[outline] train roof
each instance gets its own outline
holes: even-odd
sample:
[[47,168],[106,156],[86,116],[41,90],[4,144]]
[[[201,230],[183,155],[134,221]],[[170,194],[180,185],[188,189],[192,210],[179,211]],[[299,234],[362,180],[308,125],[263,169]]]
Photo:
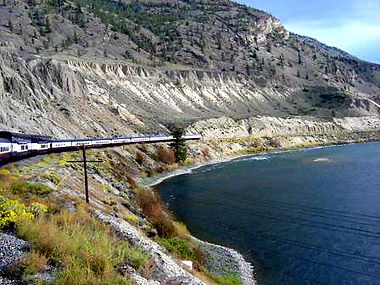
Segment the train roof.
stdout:
[[9,139],[0,137],[0,143],[10,143],[11,141]]
[[65,142],[80,141],[91,141],[94,139],[53,139],[49,141],[54,142]]
[[13,137],[24,138],[34,138],[43,139],[47,140],[52,138],[48,136],[36,135],[30,135],[19,133],[10,132],[6,131],[0,131],[0,137],[3,138],[9,138]]
[[19,133],[12,132],[6,131],[0,131],[0,138],[4,138],[9,140],[13,142],[15,141],[22,140],[29,140],[33,141],[37,140],[46,141],[51,140],[51,137],[47,136],[37,135],[31,135]]

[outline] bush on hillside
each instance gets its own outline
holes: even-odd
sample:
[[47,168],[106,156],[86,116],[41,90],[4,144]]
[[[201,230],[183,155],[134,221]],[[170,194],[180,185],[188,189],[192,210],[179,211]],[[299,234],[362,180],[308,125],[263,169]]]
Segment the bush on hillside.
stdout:
[[139,151],[136,153],[136,157],[135,159],[138,164],[141,165],[143,164],[146,158],[146,156],[143,152]]
[[281,144],[279,140],[275,138],[271,138],[269,142],[269,146],[275,148],[280,148],[281,146]]
[[157,160],[167,164],[171,164],[175,163],[176,159],[173,150],[167,148],[162,146],[159,146],[156,151],[156,154]]
[[135,193],[135,198],[137,203],[140,207],[143,213],[153,225],[157,231],[160,237],[173,237],[177,235],[177,231],[174,222],[173,217],[169,214],[167,209],[164,206],[160,198],[157,193],[152,190],[148,188],[139,188]]
[[26,264],[28,270],[33,271],[37,270],[44,261],[44,257],[47,258],[49,263],[60,264],[61,268],[55,277],[54,284],[132,284],[128,279],[120,274],[117,269],[119,265],[128,264],[137,270],[143,270],[149,258],[140,249],[132,248],[127,242],[116,237],[106,225],[99,222],[88,214],[88,209],[84,206],[78,205],[76,212],[70,213],[65,209],[54,215],[50,216],[41,216],[34,219],[22,219],[17,223],[16,230],[18,236],[28,241],[32,249],[36,254],[32,255],[32,260],[23,261],[22,266]]
[[36,215],[43,214],[41,213],[47,212],[47,207],[39,203],[33,203],[28,207],[16,200],[7,199],[0,195],[0,229],[9,228],[13,228],[16,223],[21,219],[32,219]]
[[18,195],[24,198],[28,198],[34,195],[35,196],[45,196],[49,194],[52,190],[51,188],[46,185],[41,183],[38,183],[22,182],[19,181],[14,183],[10,186],[10,192],[14,194]]

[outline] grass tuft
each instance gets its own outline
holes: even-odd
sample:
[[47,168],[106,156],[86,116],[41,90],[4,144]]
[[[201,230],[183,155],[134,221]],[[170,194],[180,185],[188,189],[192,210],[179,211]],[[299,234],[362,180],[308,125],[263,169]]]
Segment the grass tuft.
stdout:
[[54,172],[48,172],[45,176],[48,180],[57,185],[61,182],[61,178]]
[[48,258],[44,255],[40,253],[35,250],[31,250],[31,251],[27,253],[27,255],[23,258],[18,266],[18,268],[22,271],[24,276],[31,275],[33,275],[45,269],[48,263]]
[[83,206],[78,206],[76,213],[70,213],[66,210],[62,210],[57,214],[50,216],[40,216],[33,220],[21,219],[17,222],[16,231],[18,236],[26,240],[30,243],[32,249],[37,252],[42,256],[46,256],[52,264],[60,264],[62,268],[57,275],[56,284],[131,284],[126,278],[121,276],[116,269],[118,265],[124,264],[128,264],[138,270],[144,267],[148,258],[141,250],[132,248],[127,242],[119,239],[103,224],[99,222],[87,213],[87,209]]
[[158,243],[167,249],[169,253],[170,253],[176,256],[177,258],[189,260],[194,260],[195,258],[195,253],[193,248],[189,245],[188,241],[182,240],[178,238],[156,238],[156,242]]
[[137,203],[141,208],[143,213],[153,225],[157,231],[160,237],[172,237],[177,236],[177,230],[175,226],[173,217],[172,216],[163,204],[158,194],[154,190],[147,188],[137,188],[135,191],[135,198]]
[[21,196],[23,198],[28,198],[34,195],[35,196],[42,196],[42,197],[46,196],[53,191],[52,190],[52,189],[46,185],[41,183],[33,183],[27,182],[17,181],[10,186],[10,191],[14,194]]
[[226,275],[228,276],[215,277],[211,278],[218,284],[225,285],[241,285],[242,283],[240,279],[239,279],[234,275]]
[[129,223],[133,225],[137,225],[138,223],[138,219],[135,215],[131,214],[128,214],[124,215],[123,219]]

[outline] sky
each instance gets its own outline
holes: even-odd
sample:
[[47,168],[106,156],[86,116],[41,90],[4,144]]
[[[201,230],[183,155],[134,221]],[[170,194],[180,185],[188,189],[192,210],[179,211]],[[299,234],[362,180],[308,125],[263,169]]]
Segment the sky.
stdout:
[[279,19],[288,30],[295,33],[312,37],[328,45],[337,47],[367,61],[380,63],[380,0],[237,0],[239,2],[258,9],[264,10]]

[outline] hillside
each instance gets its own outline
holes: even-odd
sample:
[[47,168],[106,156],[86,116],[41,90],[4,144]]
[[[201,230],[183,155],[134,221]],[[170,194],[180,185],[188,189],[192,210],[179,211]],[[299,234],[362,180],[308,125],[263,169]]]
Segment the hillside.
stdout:
[[[137,1],[121,0],[0,0],[0,129],[56,137],[89,137],[128,136],[138,134],[167,134],[174,125],[186,128],[186,132],[203,134],[202,140],[188,143],[189,158],[182,164],[175,163],[174,153],[164,145],[135,145],[86,151],[90,160],[104,160],[102,164],[88,163],[91,207],[83,206],[83,173],[80,165],[68,162],[81,159],[81,154],[73,152],[34,157],[4,166],[0,171],[0,204],[6,211],[14,205],[30,218],[18,223],[8,218],[6,226],[15,227],[19,240],[9,232],[0,231],[0,256],[7,256],[0,263],[0,284],[16,284],[12,280],[24,280],[31,284],[58,277],[61,284],[225,284],[254,284],[253,267],[236,251],[200,241],[192,237],[184,225],[171,214],[151,185],[170,175],[190,172],[188,168],[223,161],[228,158],[278,149],[302,148],[333,144],[380,140],[380,65],[363,61],[341,50],[321,44],[317,40],[297,35],[286,30],[278,19],[264,12],[226,0],[141,0]],[[25,260],[9,271],[9,267],[30,248]],[[31,213],[35,201],[48,213]],[[193,261],[193,271],[186,267],[180,260]],[[88,267],[81,265],[94,262],[101,265]],[[62,226],[61,220],[73,221]],[[94,235],[100,240],[94,243]]]
[[379,111],[380,66],[360,60],[340,50],[326,46],[312,39],[289,33],[276,18],[261,11],[228,1],[76,1],[56,0],[11,1],[3,0],[0,9],[0,128],[64,136],[146,133],[163,133],[173,124],[188,125],[198,121],[225,116],[238,120],[261,115],[279,117],[294,116],[337,117],[377,115]]

